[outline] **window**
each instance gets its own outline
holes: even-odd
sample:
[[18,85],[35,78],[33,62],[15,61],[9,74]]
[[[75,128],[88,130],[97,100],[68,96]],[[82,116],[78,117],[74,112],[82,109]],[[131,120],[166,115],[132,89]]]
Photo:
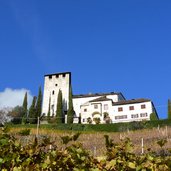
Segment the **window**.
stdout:
[[141,112],[140,117],[147,117],[149,115],[146,113],[142,113]]
[[94,106],[94,109],[98,109],[98,105],[96,103]]
[[62,74],[63,77],[67,76],[65,75],[67,74]]
[[56,88],[58,85],[59,84],[55,84]]
[[108,110],[108,104],[104,104],[104,110]]
[[55,93],[54,89],[52,92],[52,95],[56,94]]
[[87,109],[85,107],[84,112],[87,112]]
[[123,110],[123,108],[122,107],[118,107],[118,112],[124,111]]
[[146,105],[144,103],[142,106],[141,104],[141,109],[145,109],[146,107]]
[[59,75],[56,75],[56,78],[59,78]]
[[49,75],[49,79],[52,79],[52,75]]
[[52,115],[54,115],[54,105],[55,104],[51,105]]
[[85,120],[87,119],[83,118],[83,122],[87,121]]
[[120,116],[115,116],[115,120],[122,119],[127,119],[127,115],[118,115]]
[[139,117],[138,114],[133,114],[132,113],[131,118],[138,118]]
[[129,110],[134,110],[134,106],[129,106]]

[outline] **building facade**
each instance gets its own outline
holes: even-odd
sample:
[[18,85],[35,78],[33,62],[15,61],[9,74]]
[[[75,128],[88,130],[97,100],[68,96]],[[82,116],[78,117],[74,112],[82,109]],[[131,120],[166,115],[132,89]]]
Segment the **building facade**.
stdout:
[[63,109],[63,110],[65,114],[68,108],[69,93],[69,89],[71,85],[71,74],[70,72],[67,72],[63,73],[49,74],[44,76],[44,89],[43,98],[42,113],[46,115],[47,115],[49,108],[50,105],[50,115],[53,116],[55,115],[57,108],[57,99],[59,91],[60,90],[62,91]]
[[[101,123],[108,123],[127,122],[147,120],[150,120],[151,113],[156,113],[157,118],[158,117],[157,113],[153,104],[151,100],[147,99],[138,99],[126,100],[122,93],[111,92],[109,93],[102,93],[78,95],[73,95],[73,105],[75,113],[75,118],[81,118],[81,123],[96,123],[97,121]],[[44,76],[44,87],[43,102],[43,106],[42,110],[45,115],[47,115],[50,106],[50,115],[54,117],[57,109],[57,99],[59,90],[63,91],[62,92],[63,102],[63,113],[67,114],[68,107],[69,95],[69,91],[71,84],[71,73],[69,72],[62,73],[50,74]],[[79,119],[75,119],[74,122],[77,123]]]

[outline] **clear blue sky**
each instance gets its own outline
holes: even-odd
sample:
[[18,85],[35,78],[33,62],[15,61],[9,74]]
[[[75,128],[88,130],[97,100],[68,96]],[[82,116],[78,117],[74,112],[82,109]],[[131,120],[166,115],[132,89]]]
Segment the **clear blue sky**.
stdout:
[[3,92],[5,88],[19,89],[24,88],[30,90],[33,95],[37,94],[39,85],[43,86],[43,78],[44,74],[59,72],[71,71],[72,75],[73,93],[77,94],[114,91],[123,93],[127,99],[138,98],[150,98],[154,103],[160,117],[164,119],[167,115],[167,101],[171,96],[171,0],[160,1],[162,0],[122,0],[118,1],[112,0],[86,0],[82,1],[76,0],[26,0],[0,0],[0,57],[1,61],[0,72],[0,92]]

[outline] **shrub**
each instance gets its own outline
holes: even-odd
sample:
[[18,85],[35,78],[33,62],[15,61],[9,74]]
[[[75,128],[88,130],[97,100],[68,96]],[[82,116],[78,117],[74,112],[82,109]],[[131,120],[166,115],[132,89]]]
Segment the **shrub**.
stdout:
[[100,122],[100,118],[93,118],[93,121],[97,124],[101,123]]
[[27,136],[30,135],[30,129],[24,129],[20,131],[19,134],[19,135],[23,136]]

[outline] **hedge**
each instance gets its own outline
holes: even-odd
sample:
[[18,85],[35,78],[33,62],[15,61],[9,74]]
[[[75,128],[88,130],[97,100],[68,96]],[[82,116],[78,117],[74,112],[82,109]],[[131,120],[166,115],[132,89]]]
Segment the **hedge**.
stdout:
[[[93,131],[98,132],[96,131],[114,132],[123,132],[129,130],[147,129],[152,129],[150,128],[158,127],[171,126],[171,120],[164,119],[166,120],[149,121],[133,122],[125,123],[121,123],[103,124],[96,124],[98,125],[90,124],[44,124],[40,125],[40,128],[50,129],[59,130],[63,130],[67,131],[71,130],[76,131],[89,131],[89,132]],[[19,124],[11,124],[11,127],[15,127],[30,128],[36,128],[36,125],[32,124],[27,124],[23,125]]]

